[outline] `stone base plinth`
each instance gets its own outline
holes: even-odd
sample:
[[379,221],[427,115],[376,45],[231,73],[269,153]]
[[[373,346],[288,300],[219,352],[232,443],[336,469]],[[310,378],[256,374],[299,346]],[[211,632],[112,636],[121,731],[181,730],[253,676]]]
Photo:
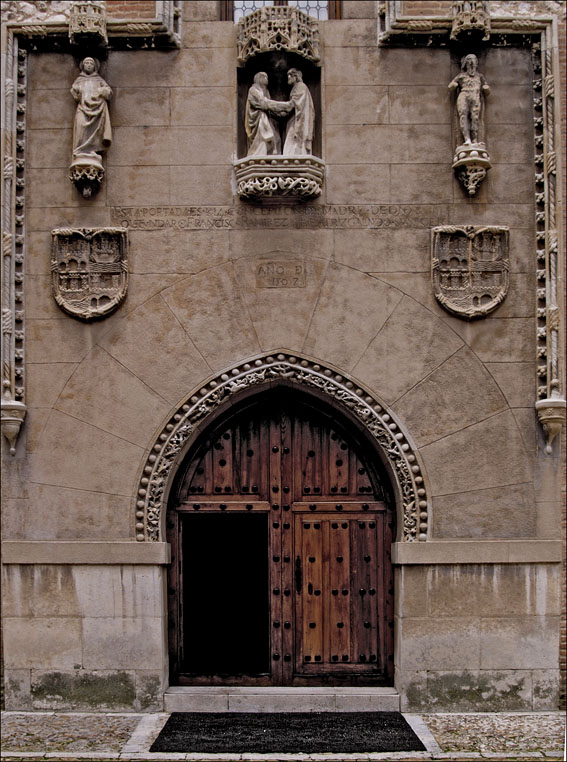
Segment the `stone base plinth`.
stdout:
[[307,200],[318,197],[321,193],[324,178],[325,166],[324,161],[312,156],[289,157],[279,156],[272,156],[260,157],[255,156],[238,160],[234,163],[238,195],[244,199],[260,199],[286,197],[301,200]]

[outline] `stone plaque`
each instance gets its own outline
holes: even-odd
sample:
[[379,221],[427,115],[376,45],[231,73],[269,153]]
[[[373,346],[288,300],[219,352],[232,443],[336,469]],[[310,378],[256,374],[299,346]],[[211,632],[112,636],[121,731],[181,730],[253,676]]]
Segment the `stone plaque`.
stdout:
[[435,295],[439,303],[450,312],[465,319],[472,319],[482,317],[494,310],[504,299],[508,291],[509,283],[509,227],[444,226],[432,229],[432,278]]
[[256,263],[256,288],[304,288],[306,284],[305,263],[300,260],[267,260]]
[[52,231],[52,247],[51,264],[53,291],[56,302],[64,311],[73,316],[85,320],[90,320],[107,316],[119,306],[126,296],[128,279],[127,264],[127,231],[123,228],[104,228],[100,229],[56,229]]

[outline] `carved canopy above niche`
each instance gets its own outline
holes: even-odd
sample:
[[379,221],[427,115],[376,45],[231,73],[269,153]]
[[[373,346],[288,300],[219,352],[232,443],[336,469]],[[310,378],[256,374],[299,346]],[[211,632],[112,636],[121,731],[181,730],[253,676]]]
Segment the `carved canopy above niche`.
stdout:
[[279,50],[296,53],[308,60],[318,63],[320,59],[319,40],[319,32],[317,20],[300,11],[295,7],[265,7],[245,16],[238,22],[238,31],[237,46],[238,50],[237,59],[239,65],[243,67],[249,58],[259,53]]

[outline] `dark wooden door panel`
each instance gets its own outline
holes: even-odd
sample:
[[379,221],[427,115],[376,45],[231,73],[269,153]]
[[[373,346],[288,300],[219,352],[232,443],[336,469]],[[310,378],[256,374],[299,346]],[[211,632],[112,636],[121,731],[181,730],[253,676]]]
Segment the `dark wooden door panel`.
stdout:
[[168,579],[170,657],[172,680],[178,683],[209,684],[292,685],[337,683],[368,684],[392,678],[392,583],[389,556],[392,517],[388,483],[380,464],[368,459],[369,448],[354,429],[349,431],[334,415],[306,397],[282,390],[259,403],[247,402],[231,416],[221,419],[202,435],[180,469],[173,490],[167,528],[173,558]]

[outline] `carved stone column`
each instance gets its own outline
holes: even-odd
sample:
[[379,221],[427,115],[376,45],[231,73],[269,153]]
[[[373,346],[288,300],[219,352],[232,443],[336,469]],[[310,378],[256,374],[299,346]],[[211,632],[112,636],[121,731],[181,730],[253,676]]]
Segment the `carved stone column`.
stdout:
[[23,328],[24,228],[24,158],[25,140],[27,55],[25,50],[19,50],[19,40],[11,35],[7,35],[6,45],[3,113],[4,117],[2,144],[2,175],[3,179],[2,208],[2,367],[1,430],[8,441],[11,455],[15,455],[17,438],[26,413],[24,397],[24,332]]

